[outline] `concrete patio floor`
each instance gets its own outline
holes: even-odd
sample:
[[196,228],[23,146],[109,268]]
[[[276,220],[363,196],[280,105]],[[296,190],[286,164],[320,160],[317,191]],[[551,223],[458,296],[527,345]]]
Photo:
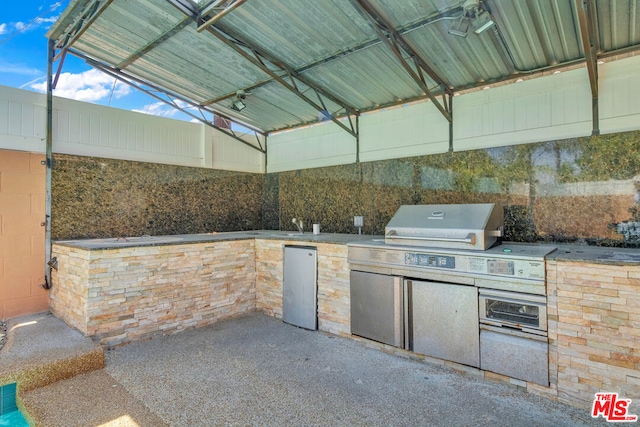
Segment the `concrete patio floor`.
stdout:
[[44,426],[214,426],[218,425],[317,426],[575,426],[606,424],[603,419],[593,420],[588,411],[560,404],[503,383],[494,383],[432,364],[406,359],[369,348],[361,342],[297,328],[265,315],[253,314],[170,336],[127,345],[106,351],[106,367],[22,393],[23,402],[34,422]]

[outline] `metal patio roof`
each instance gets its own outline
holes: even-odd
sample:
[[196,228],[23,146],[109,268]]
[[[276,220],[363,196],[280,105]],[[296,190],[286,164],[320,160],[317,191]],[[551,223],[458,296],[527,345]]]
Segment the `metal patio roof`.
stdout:
[[[330,119],[356,137],[358,132],[357,117],[361,112],[428,98],[450,123],[452,118],[452,97],[455,92],[532,75],[556,68],[586,64],[593,98],[598,98],[597,61],[601,57],[630,54],[640,47],[640,5],[634,0],[223,0],[73,0],[47,35],[58,60],[68,53],[84,58],[89,64],[152,93],[187,102],[199,118],[205,112],[240,123],[262,134]],[[597,102],[594,102],[594,133],[597,133]],[[233,100],[240,100],[245,108],[232,107]],[[215,127],[227,128],[220,121],[208,122]]]

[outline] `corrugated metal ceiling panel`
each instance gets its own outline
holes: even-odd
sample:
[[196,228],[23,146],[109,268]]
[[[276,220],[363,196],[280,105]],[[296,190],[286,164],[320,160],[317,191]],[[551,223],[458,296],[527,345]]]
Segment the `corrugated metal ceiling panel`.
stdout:
[[565,0],[550,0],[542,2],[502,2],[491,0],[487,4],[496,6],[491,10],[504,37],[507,48],[511,53],[516,70],[526,71],[570,61],[583,56],[581,47],[579,25],[576,16],[574,2]]
[[640,44],[640,3],[636,0],[601,0],[596,3],[597,8],[598,24],[600,36],[600,46],[603,51],[607,52],[625,48],[631,46]]
[[[212,27],[228,35],[225,44],[207,31],[197,32],[194,19],[198,5],[191,0],[113,0],[71,47],[75,51],[104,62],[199,103],[214,102],[214,109],[265,131],[270,131],[317,121],[318,111],[309,103],[324,104],[331,113],[342,113],[348,105],[362,111],[426,97],[424,92],[385,43],[377,35],[376,28],[397,44],[402,57],[436,94],[440,93],[439,78],[453,91],[475,87],[542,71],[557,65],[573,65],[584,58],[576,1],[567,0],[521,1],[482,0],[476,5],[489,12],[496,26],[480,34],[474,34],[474,17],[468,18],[472,27],[463,38],[449,33],[471,1],[436,0],[247,0]],[[640,8],[637,0],[587,0],[587,4],[595,6],[600,53],[605,54],[620,49],[637,48],[640,43]],[[90,7],[106,0],[73,0],[49,36],[61,41],[65,33],[74,33],[70,23],[78,20]],[[239,89],[247,91],[246,108],[240,112],[230,109],[231,99]],[[251,54],[254,49],[262,54],[248,59],[233,49]],[[289,72],[298,73],[314,88],[291,76]],[[273,80],[272,72],[283,79],[284,85]],[[426,65],[416,70],[414,60]],[[297,87],[298,94],[284,86]],[[325,94],[319,100],[315,89]],[[200,8],[211,2],[202,0]]]
[[297,69],[322,58],[327,58],[338,52],[359,44],[364,40],[377,38],[376,33],[352,6],[348,0],[328,0],[318,1],[280,0],[275,2],[257,1],[249,1],[221,21],[220,27],[243,40],[250,40],[263,51],[275,53],[285,63]]
[[375,45],[367,49],[326,63],[304,72],[313,80],[353,101],[361,109],[369,109],[398,102],[412,97],[421,92],[417,84],[406,73],[383,45]]

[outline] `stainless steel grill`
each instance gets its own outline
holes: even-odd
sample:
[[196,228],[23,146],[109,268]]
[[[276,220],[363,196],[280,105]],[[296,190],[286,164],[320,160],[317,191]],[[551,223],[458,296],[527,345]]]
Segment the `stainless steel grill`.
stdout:
[[547,386],[549,385],[545,268],[545,256],[556,248],[548,246],[498,242],[503,230],[502,209],[493,204],[463,204],[459,205],[402,205],[385,228],[385,239],[349,244],[349,261],[351,272],[351,334],[407,349],[416,353],[471,366]]
[[498,238],[502,236],[503,224],[503,218],[502,209],[496,208],[496,204],[453,204],[449,205],[404,205],[400,207],[385,228],[385,243],[402,245],[456,249],[486,250],[496,243]]

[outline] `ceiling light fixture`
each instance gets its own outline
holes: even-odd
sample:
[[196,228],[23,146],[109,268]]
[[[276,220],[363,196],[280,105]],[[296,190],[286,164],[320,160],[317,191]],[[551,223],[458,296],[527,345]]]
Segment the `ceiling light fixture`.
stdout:
[[246,95],[244,91],[240,90],[236,92],[236,95],[233,101],[232,100],[231,109],[232,109],[236,111],[242,111],[245,107],[246,109],[246,105],[244,101],[246,99]]
[[453,23],[449,28],[448,33],[460,37],[466,38],[469,26],[469,23],[467,19],[464,14],[460,17],[461,18]]
[[238,99],[234,99],[234,100],[231,107],[232,109],[238,111],[242,111],[245,107],[246,109],[246,105],[242,100]]
[[490,28],[495,26],[495,22],[491,18],[490,14],[486,11],[482,10],[477,13],[475,20],[473,23],[475,28],[475,33],[480,34]]
[[473,28],[475,34],[479,35],[491,27],[495,26],[495,22],[492,18],[489,12],[480,5],[480,0],[466,0],[463,6],[463,10],[459,20],[456,20],[449,28],[448,33],[460,37],[466,37],[470,26]]

